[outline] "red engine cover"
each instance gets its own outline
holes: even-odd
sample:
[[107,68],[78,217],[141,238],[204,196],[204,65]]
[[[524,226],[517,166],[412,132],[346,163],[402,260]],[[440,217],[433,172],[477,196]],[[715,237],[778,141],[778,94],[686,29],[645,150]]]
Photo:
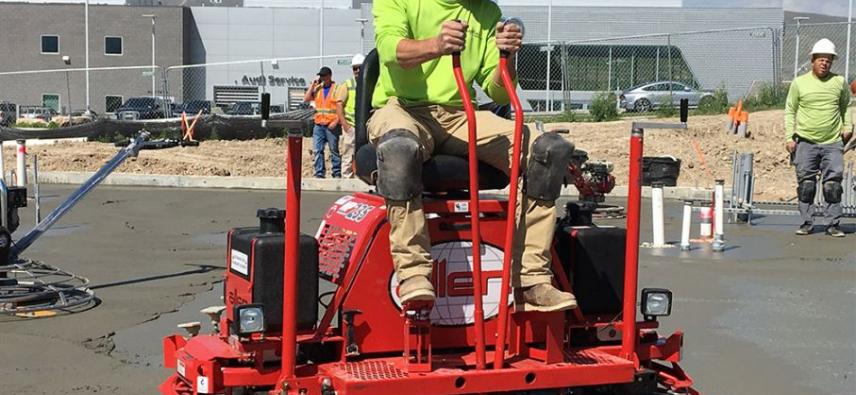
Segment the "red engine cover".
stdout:
[[[389,226],[383,199],[379,196],[359,193],[338,200],[327,212],[318,233],[320,248],[320,275],[338,284],[346,290],[342,310],[360,310],[354,321],[356,341],[362,353],[395,352],[402,349],[403,321],[396,290],[397,284],[389,251]],[[425,201],[424,205],[432,243],[432,256],[435,261],[432,279],[437,295],[432,317],[432,342],[435,349],[469,347],[474,346],[471,262],[469,258],[471,251],[468,211],[468,201],[464,200]],[[495,331],[500,289],[506,202],[481,201],[483,216],[481,224],[482,236],[483,297],[487,334]],[[493,344],[489,335],[488,345]]]

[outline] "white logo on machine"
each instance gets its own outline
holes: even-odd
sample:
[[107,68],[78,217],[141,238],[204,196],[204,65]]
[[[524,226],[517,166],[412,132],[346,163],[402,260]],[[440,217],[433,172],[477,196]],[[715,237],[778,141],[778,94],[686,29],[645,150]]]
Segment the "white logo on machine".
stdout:
[[[453,326],[470,325],[474,323],[474,313],[472,271],[472,243],[468,241],[454,241],[437,244],[432,247],[431,252],[434,262],[431,279],[435,289],[436,297],[435,304],[430,317],[433,325],[442,326]],[[486,320],[498,315],[501,283],[503,251],[491,245],[482,244],[481,251],[483,302],[484,316]],[[389,288],[391,297],[400,310],[402,305],[397,293],[398,283],[397,275],[393,274],[390,279]],[[513,301],[509,295],[509,304]]]

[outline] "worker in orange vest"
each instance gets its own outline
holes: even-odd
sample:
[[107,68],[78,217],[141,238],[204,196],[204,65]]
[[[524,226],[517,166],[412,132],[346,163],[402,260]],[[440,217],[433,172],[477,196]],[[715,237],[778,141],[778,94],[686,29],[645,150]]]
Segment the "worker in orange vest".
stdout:
[[332,79],[332,70],[324,65],[319,71],[317,80],[313,81],[306,93],[304,98],[305,102],[314,102],[315,106],[313,137],[314,165],[314,177],[319,178],[324,178],[326,173],[324,151],[325,145],[329,145],[332,165],[332,178],[341,178],[341,159],[339,151],[339,139],[341,135],[341,129],[336,111],[336,103],[342,99],[338,97],[341,93]]

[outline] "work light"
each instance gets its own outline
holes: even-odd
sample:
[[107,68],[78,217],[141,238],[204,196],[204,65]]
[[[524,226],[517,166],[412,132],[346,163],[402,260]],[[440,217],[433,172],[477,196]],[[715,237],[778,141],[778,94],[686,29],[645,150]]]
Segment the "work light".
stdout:
[[642,290],[641,305],[641,311],[646,320],[653,320],[659,316],[667,316],[671,314],[672,296],[672,292],[666,289],[650,288],[646,288]]
[[239,305],[235,307],[234,316],[233,316],[236,322],[236,334],[244,336],[254,333],[265,332],[265,327],[263,306],[260,304],[247,304],[245,305]]

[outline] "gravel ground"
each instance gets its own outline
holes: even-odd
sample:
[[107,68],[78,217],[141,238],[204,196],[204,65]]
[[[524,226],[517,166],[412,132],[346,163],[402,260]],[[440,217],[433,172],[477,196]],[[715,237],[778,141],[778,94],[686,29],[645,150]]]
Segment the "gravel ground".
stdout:
[[[791,200],[795,195],[795,180],[784,148],[783,111],[777,110],[751,114],[749,127],[751,135],[748,139],[724,133],[726,117],[722,115],[691,117],[688,130],[650,130],[645,137],[645,156],[673,156],[683,161],[678,186],[712,187],[715,179],[723,178],[730,184],[732,152],[751,152],[755,153],[756,200],[765,201]],[[285,166],[284,139],[262,139],[247,141],[205,141],[199,147],[177,148],[144,152],[137,158],[124,163],[117,171],[127,173],[150,174],[223,176],[231,177],[252,176],[283,176]],[[590,159],[612,161],[615,165],[614,173],[619,185],[626,184],[627,177],[628,142],[631,120],[613,122],[548,124],[546,129],[565,128],[570,130],[568,137],[578,148],[588,151]],[[30,147],[29,153],[39,155],[40,171],[94,171],[115,154],[117,148],[111,144],[99,143],[64,143],[54,145]],[[312,176],[311,139],[304,139],[304,177]],[[14,165],[11,148],[6,150],[7,169]]]

